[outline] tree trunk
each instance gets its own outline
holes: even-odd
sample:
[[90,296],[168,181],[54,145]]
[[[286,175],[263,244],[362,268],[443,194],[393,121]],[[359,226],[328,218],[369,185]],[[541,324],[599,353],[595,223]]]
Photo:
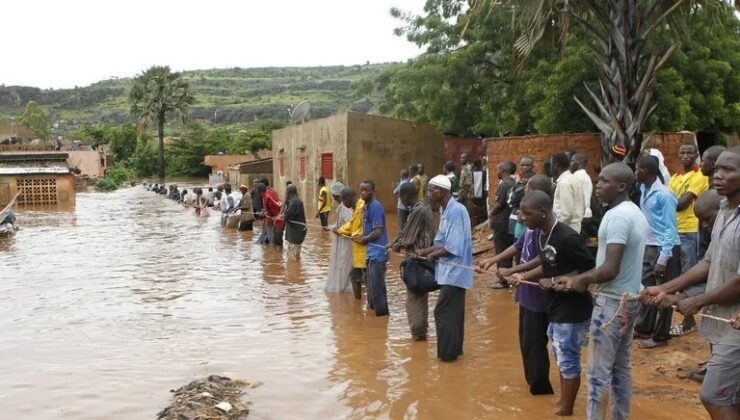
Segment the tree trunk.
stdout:
[[157,123],[158,125],[158,145],[159,149],[158,166],[158,175],[161,181],[164,181],[165,175],[165,170],[164,147],[164,131],[165,115],[159,115]]

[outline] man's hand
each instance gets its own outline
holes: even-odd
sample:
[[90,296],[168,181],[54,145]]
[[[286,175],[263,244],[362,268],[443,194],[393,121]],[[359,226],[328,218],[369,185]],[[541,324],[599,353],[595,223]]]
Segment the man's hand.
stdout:
[[505,281],[506,281],[514,274],[512,269],[510,268],[497,268],[496,271],[496,275],[500,280]]
[[699,296],[696,297],[684,299],[678,302],[677,306],[677,311],[686,316],[694,315],[702,308]]
[[654,268],[654,275],[659,278],[663,278],[665,276],[666,270],[666,265],[656,264]]
[[733,328],[736,329],[740,330],[740,313],[737,313],[739,314],[735,314],[731,319],[730,317],[730,323]]
[[400,244],[396,244],[392,246],[394,252],[399,253],[401,252],[401,248]]
[[368,241],[366,237],[362,236],[361,237],[357,237],[353,239],[358,243],[362,245],[366,245]]
[[539,280],[540,287],[541,287],[546,290],[552,290],[554,286],[554,283],[551,278],[543,278]]
[[506,279],[507,282],[511,285],[515,287],[519,286],[523,280],[523,275],[520,273],[515,273]]
[[658,296],[662,294],[665,295],[665,293],[662,286],[649,286],[643,290],[640,294],[639,298],[639,302],[646,305],[650,305],[655,306],[659,304]]
[[[496,263],[495,263],[492,258],[487,260],[482,261],[476,266],[475,271],[480,274],[489,271],[495,271],[495,267]],[[490,270],[492,266],[493,268],[494,266],[494,270]]]
[[564,276],[558,278],[554,281],[555,285],[555,290],[559,291],[568,292],[575,292],[582,293],[586,291],[588,287],[587,283],[577,277],[570,277]]

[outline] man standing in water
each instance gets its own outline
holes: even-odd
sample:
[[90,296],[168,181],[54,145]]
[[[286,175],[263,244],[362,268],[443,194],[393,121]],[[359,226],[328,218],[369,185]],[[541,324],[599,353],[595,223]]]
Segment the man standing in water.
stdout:
[[[346,188],[341,191],[341,199],[344,206],[353,211],[350,220],[345,224],[334,229],[334,233],[347,237],[354,238],[362,237],[363,229],[364,200],[357,198],[356,192],[350,188]],[[349,276],[355,298],[359,300],[361,296],[362,283],[366,283],[366,273],[367,261],[366,246],[354,240],[352,242],[352,267]],[[371,305],[369,293],[367,297],[369,306]]]
[[284,215],[285,217],[285,238],[288,243],[288,261],[295,261],[300,260],[301,246],[305,238],[307,230],[305,212],[303,203],[298,196],[297,188],[293,185],[289,185],[286,189],[286,198]]
[[440,175],[430,179],[429,192],[432,205],[440,209],[441,215],[439,230],[435,237],[433,246],[418,252],[419,255],[437,263],[435,270],[435,279],[440,286],[440,291],[434,312],[437,335],[437,357],[446,363],[456,361],[463,353],[465,300],[465,291],[473,287],[473,270],[459,266],[472,267],[472,239],[470,221],[467,211],[464,206],[452,198],[451,192],[452,186],[449,177]]
[[254,215],[254,211],[252,207],[252,199],[247,186],[242,184],[239,188],[242,195],[236,209],[241,211],[238,229],[240,231],[253,231],[253,223],[255,219]]
[[331,198],[330,191],[325,182],[325,178],[322,176],[318,178],[318,185],[320,189],[318,194],[317,211],[317,216],[320,220],[321,225],[324,229],[328,229],[328,221],[330,212],[332,208],[331,203]]
[[400,194],[401,187],[405,184],[410,182],[409,173],[408,169],[402,169],[400,175],[400,179],[399,183],[394,190],[393,193],[397,198],[397,209],[399,228],[401,230],[403,229],[407,221],[410,211],[410,209],[403,204]]
[[531,282],[539,281],[541,287],[549,291],[550,302],[547,309],[549,324],[547,333],[552,345],[552,351],[560,372],[561,396],[559,409],[556,414],[562,416],[569,416],[573,414],[573,409],[581,381],[581,349],[589,327],[592,308],[591,295],[587,292],[576,293],[552,291],[554,277],[585,272],[594,267],[594,259],[586,247],[584,238],[567,225],[558,222],[552,211],[552,202],[549,196],[541,191],[530,191],[522,199],[520,209],[522,220],[529,229],[537,232],[535,239],[540,252],[541,266],[523,274],[513,276],[514,285],[520,280]]
[[[418,251],[431,247],[434,242],[434,228],[431,208],[423,201],[419,200],[417,187],[412,183],[408,183],[401,186],[400,191],[400,198],[404,204],[410,211],[408,222],[388,248],[396,252],[414,254]],[[407,289],[406,294],[406,311],[412,338],[416,341],[426,341],[428,328],[428,293],[416,294]],[[413,258],[407,256],[407,260]]]
[[360,244],[367,245],[367,279],[368,293],[370,300],[370,308],[375,311],[376,316],[389,316],[386,283],[385,279],[388,256],[385,249],[388,241],[384,210],[381,204],[374,198],[375,186],[374,181],[366,180],[360,184],[360,190],[365,206],[363,217],[363,236],[357,239]]
[[607,401],[611,401],[611,418],[617,420],[629,418],[632,391],[631,358],[633,331],[637,315],[638,301],[627,297],[641,291],[642,265],[644,257],[648,224],[640,209],[629,198],[635,179],[631,168],[622,162],[607,165],[601,172],[595,189],[598,199],[611,209],[605,213],[599,228],[596,268],[578,276],[557,278],[557,289],[566,291],[585,292],[590,284],[598,284],[591,321],[588,357],[588,388],[587,415],[589,419],[606,419]]

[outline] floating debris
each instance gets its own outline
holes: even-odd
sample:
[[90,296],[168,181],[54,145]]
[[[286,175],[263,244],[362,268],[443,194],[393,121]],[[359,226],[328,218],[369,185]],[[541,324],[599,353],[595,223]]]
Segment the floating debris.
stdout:
[[211,375],[206,378],[195,380],[177,390],[173,390],[174,400],[170,406],[158,413],[157,418],[167,420],[225,419],[229,420],[246,419],[249,411],[242,399],[243,393],[241,389],[246,383],[239,381],[234,381],[229,378],[216,375]]

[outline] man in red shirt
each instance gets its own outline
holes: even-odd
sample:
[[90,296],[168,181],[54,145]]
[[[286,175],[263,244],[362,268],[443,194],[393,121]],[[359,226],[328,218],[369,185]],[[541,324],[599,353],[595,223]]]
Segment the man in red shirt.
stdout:
[[267,239],[269,244],[277,246],[282,246],[284,222],[281,217],[282,204],[276,191],[269,187],[267,180],[263,180],[263,182],[257,186],[262,196],[265,221],[264,225],[267,233]]

